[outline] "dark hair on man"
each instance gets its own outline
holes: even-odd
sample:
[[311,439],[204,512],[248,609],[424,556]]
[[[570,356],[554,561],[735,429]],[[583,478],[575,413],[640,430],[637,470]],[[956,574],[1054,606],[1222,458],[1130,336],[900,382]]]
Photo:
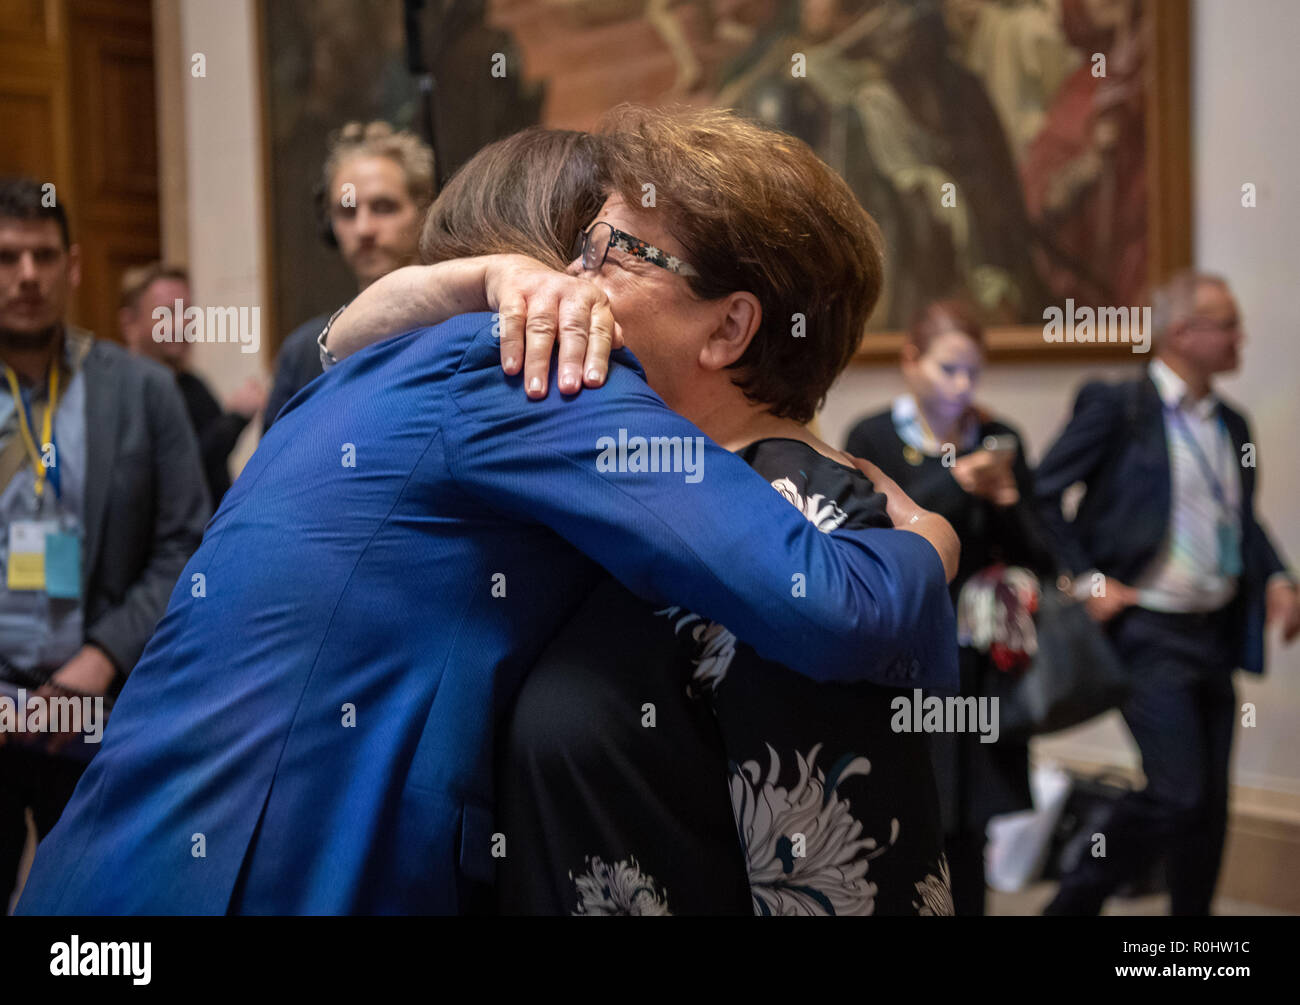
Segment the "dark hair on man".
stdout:
[[134,310],[143,294],[156,280],[165,279],[181,281],[188,285],[190,281],[188,272],[181,266],[159,261],[129,268],[123,274],[120,285],[120,307]]
[[70,247],[70,231],[66,213],[62,204],[56,199],[46,206],[44,183],[25,177],[2,177],[0,181],[0,220],[53,220],[57,222],[65,251]]

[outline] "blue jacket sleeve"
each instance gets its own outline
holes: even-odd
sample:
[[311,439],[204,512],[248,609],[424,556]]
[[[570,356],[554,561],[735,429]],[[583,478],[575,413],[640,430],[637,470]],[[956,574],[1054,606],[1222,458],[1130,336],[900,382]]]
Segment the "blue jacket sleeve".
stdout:
[[868,681],[896,686],[956,688],[958,675],[954,616],[941,562],[933,547],[918,535],[891,529],[820,532],[741,459],[703,437],[698,428],[669,409],[648,386],[632,354],[615,352],[607,385],[567,399],[553,392],[540,402],[526,399],[518,378],[504,378],[489,323],[474,340],[447,388],[456,418],[445,431],[448,462],[460,486],[506,516],[546,524],[643,598],[659,604],[680,604],[724,625],[762,654],[818,681]]

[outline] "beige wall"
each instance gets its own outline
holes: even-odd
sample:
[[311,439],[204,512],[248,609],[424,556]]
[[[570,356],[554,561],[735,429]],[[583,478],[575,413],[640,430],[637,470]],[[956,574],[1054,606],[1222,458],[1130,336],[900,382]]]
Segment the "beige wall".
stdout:
[[[1300,341],[1297,337],[1297,237],[1300,233],[1300,207],[1294,195],[1294,174],[1300,162],[1300,132],[1281,124],[1296,122],[1295,99],[1300,93],[1300,67],[1293,45],[1300,32],[1300,6],[1288,0],[1253,0],[1249,5],[1216,0],[1197,6],[1193,65],[1201,68],[1193,83],[1197,262],[1205,268],[1230,276],[1240,301],[1249,337],[1242,372],[1223,384],[1224,392],[1249,410],[1260,458],[1259,511],[1294,567],[1300,567],[1300,450],[1296,449],[1300,419]],[[1281,648],[1274,640],[1269,649],[1269,674],[1261,681],[1243,681],[1239,697],[1257,704],[1259,727],[1241,732],[1234,768],[1240,784],[1300,793],[1300,647]],[[1259,193],[1257,209],[1242,208],[1241,187],[1254,182]]]
[[[1253,0],[1249,7],[1225,0],[1199,0],[1194,6],[1193,91],[1196,255],[1200,265],[1228,274],[1238,294],[1250,335],[1242,372],[1222,385],[1225,392],[1251,411],[1261,464],[1260,510],[1271,525],[1276,540],[1295,560],[1300,558],[1300,467],[1295,444],[1300,422],[1300,337],[1295,330],[1296,234],[1300,233],[1300,204],[1288,194],[1300,151],[1297,131],[1280,128],[1295,117],[1288,106],[1300,92],[1300,64],[1290,47],[1300,33],[1300,5],[1288,0]],[[266,287],[263,255],[257,60],[251,0],[180,0],[182,59],[202,50],[208,58],[208,78],[197,81],[185,73],[187,202],[189,253],[198,296],[207,303],[260,304]],[[1283,649],[1270,644],[1270,675],[1263,681],[1241,679],[1241,697],[1258,705],[1258,728],[1239,731],[1234,773],[1239,784],[1300,796],[1300,683],[1300,648]],[[1038,456],[1060,428],[1078,385],[1089,372],[1124,373],[1122,365],[1099,371],[1060,364],[995,367],[986,377],[983,397],[1022,429],[1031,458]],[[895,374],[885,368],[858,368],[842,378],[821,417],[824,435],[839,444],[855,418],[883,406],[900,388]],[[1113,717],[1039,744],[1039,753],[1131,765],[1137,762],[1123,726]],[[196,365],[218,390],[227,390],[268,363],[228,346],[203,346]],[[1240,207],[1241,184],[1250,181],[1258,186],[1258,208]]]
[[[221,399],[249,376],[267,377],[270,341],[265,307],[267,283],[263,235],[264,231],[260,86],[253,0],[179,0],[179,52],[173,55],[180,65],[180,74],[173,77],[183,89],[184,150],[163,145],[164,176],[169,158],[183,157],[183,163],[172,166],[172,176],[183,178],[183,195],[178,201],[187,215],[186,227],[163,230],[184,235],[196,304],[262,308],[261,351],[247,354],[236,344],[195,344],[192,365]],[[231,458],[237,472],[255,447],[260,420],[249,426]],[[190,71],[196,52],[206,57],[206,77],[195,78]],[[168,69],[160,66],[159,77],[165,77]]]

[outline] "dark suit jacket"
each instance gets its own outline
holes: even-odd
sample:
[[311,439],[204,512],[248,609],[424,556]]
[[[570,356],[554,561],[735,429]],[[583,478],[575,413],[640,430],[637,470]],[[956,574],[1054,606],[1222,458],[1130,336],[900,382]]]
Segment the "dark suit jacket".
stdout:
[[[1055,537],[1066,565],[1076,574],[1092,569],[1130,584],[1156,556],[1169,525],[1172,503],[1171,470],[1161,400],[1152,379],[1147,377],[1118,384],[1089,383],[1079,392],[1070,421],[1037,469],[1036,492],[1044,520]],[[1254,515],[1255,467],[1242,465],[1240,513],[1244,570],[1233,607],[1241,667],[1255,673],[1263,673],[1264,648],[1265,587],[1270,576],[1287,568]],[[1224,403],[1220,412],[1240,458],[1242,445],[1251,440],[1248,423],[1241,414]],[[1073,521],[1065,521],[1060,504],[1063,492],[1076,482],[1083,482],[1087,490]]]
[[[962,544],[958,572],[949,588],[954,600],[971,575],[996,561],[1028,567],[1042,576],[1056,576],[1058,563],[1051,551],[1049,535],[1039,522],[1033,491],[1033,475],[1019,445],[1012,469],[1021,499],[1015,506],[999,507],[966,492],[938,458],[929,458],[917,466],[905,460],[904,443],[896,431],[890,408],[860,421],[850,433],[844,450],[875,464],[918,504],[945,517],[951,523]],[[978,433],[980,443],[987,436],[1011,435],[1023,445],[1020,431],[994,418],[981,423]]]
[[176,374],[176,380],[198,441],[202,463],[211,501],[211,507],[214,511],[230,487],[229,457],[249,420],[243,416],[224,410],[200,377],[188,372]]
[[264,414],[263,435],[267,432],[286,403],[300,390],[323,373],[317,339],[331,316],[327,313],[311,319],[294,329],[284,340],[279,351],[273,383]]
[[96,341],[85,359],[87,445],[82,566],[85,640],[105,650],[119,670],[118,684],[131,671],[164,612],[177,577],[201,539],[209,512],[207,494],[196,440],[173,375],[159,364],[130,355],[114,343]]

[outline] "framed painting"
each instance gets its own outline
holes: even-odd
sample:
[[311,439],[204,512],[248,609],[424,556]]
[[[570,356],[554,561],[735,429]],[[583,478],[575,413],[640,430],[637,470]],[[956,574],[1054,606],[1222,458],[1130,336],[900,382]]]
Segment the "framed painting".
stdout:
[[[1128,355],[1128,344],[1047,341],[1044,312],[1054,307],[1117,311],[1142,307],[1148,282],[1190,263],[1189,16],[1187,0],[429,0],[421,5],[422,33],[438,83],[434,101],[437,147],[453,168],[481,145],[531,122],[566,128],[591,128],[604,110],[620,102],[717,104],[766,121],[805,140],[845,178],[881,228],[887,248],[886,285],[861,344],[860,360],[894,358],[910,318],[929,301],[956,296],[972,302],[989,330],[990,358],[1027,360]],[[320,297],[322,281],[345,285],[323,247],[303,255],[315,224],[304,208],[327,125],[373,113],[406,125],[418,114],[414,81],[404,65],[401,3],[283,0],[264,8],[273,215],[282,306],[306,295],[341,303],[340,291]],[[291,312],[307,315],[306,299]]]
[[860,360],[894,358],[909,320],[930,300],[956,296],[972,302],[988,327],[992,359],[1094,358],[1132,353],[1130,344],[1046,341],[1044,312],[1052,308],[1132,313],[1143,305],[1147,284],[1190,262],[1189,16],[1187,0],[629,0],[600,4],[585,0],[490,0],[487,15],[520,39],[525,73],[544,84],[543,123],[588,129],[604,108],[624,99],[652,104],[681,100],[729,106],[801,137],[842,175],[881,226],[887,249],[886,285],[862,343]]
[[[857,182],[860,165],[846,164],[846,176],[883,227],[890,253],[886,297],[862,343],[859,360],[895,359],[909,318],[926,301],[955,294],[975,304],[988,324],[989,356],[995,360],[1132,358],[1133,345],[1102,341],[1048,341],[1048,322],[1091,308],[1097,320],[1120,311],[1140,318],[1150,284],[1191,263],[1189,13],[1185,0],[1062,0],[1054,3],[950,0],[942,5],[953,67],[918,83],[899,82],[895,91],[910,94],[901,119],[879,109],[861,114],[870,147],[886,150],[873,161],[898,157],[902,165]],[[892,135],[904,136],[901,154],[893,149]]]

